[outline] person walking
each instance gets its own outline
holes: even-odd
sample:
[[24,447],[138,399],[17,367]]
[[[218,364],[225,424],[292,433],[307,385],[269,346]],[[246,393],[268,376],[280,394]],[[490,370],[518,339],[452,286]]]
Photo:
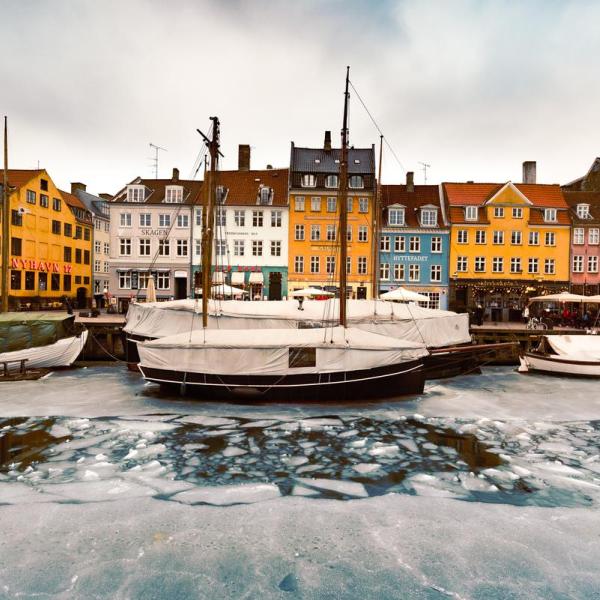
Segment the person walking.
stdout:
[[530,314],[528,305],[525,305],[522,312],[522,319],[525,325],[526,324],[527,324],[529,320]]

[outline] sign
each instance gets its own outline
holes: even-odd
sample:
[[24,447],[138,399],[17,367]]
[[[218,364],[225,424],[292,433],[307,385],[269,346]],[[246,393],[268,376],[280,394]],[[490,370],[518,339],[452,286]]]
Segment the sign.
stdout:
[[[17,269],[34,270],[52,273],[61,273],[59,262],[40,261],[32,259],[11,258],[11,269]],[[68,274],[72,272],[72,264],[63,264],[63,273]]]
[[151,229],[141,229],[140,231],[140,235],[145,236],[159,236],[166,237],[168,234],[168,229],[153,229],[149,228]]
[[395,254],[391,257],[393,262],[421,262],[428,261],[429,257],[426,255],[399,255]]
[[[238,266],[234,268],[236,268],[238,272],[243,272],[262,271],[261,267],[255,266]],[[214,270],[218,272],[231,272],[233,267],[229,266],[215,266]]]

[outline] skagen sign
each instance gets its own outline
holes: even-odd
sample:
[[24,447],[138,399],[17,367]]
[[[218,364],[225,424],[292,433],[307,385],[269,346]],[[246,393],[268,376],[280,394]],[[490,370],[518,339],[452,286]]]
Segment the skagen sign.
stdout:
[[160,236],[165,237],[168,233],[168,229],[141,229],[140,231],[140,235],[145,236]]

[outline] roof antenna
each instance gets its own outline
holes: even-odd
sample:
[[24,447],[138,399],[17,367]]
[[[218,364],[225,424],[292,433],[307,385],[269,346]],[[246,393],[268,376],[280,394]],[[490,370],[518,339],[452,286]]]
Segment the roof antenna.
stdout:
[[424,184],[427,184],[427,169],[431,167],[431,165],[424,162],[419,162],[419,164],[421,164],[423,168],[424,176]]
[[155,179],[158,179],[159,152],[160,151],[166,151],[168,150],[164,148],[156,145],[150,142],[149,146],[154,149],[155,153],[155,156],[150,159],[153,163],[154,169],[154,173]]

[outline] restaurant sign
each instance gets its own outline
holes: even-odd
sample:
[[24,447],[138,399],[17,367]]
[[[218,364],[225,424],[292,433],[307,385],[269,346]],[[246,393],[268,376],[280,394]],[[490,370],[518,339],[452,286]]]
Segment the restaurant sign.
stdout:
[[[58,262],[41,261],[41,260],[32,259],[12,258],[11,261],[11,269],[17,269],[34,270],[52,273],[60,273],[61,271],[60,266]],[[64,264],[62,271],[64,273],[72,273],[72,264]]]

